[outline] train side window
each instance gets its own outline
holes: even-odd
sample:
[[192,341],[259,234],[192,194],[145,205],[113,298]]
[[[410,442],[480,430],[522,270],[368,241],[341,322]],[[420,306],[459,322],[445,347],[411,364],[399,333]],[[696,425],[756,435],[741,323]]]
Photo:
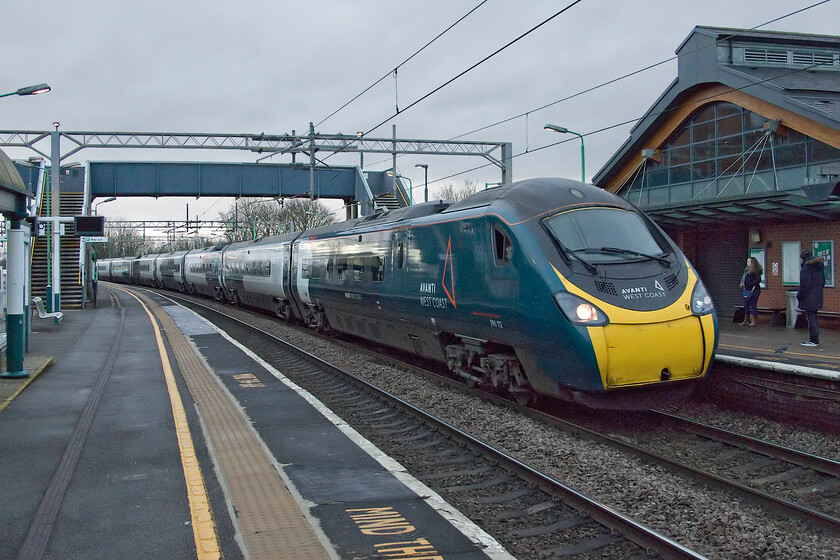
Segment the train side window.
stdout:
[[353,258],[353,264],[352,268],[353,272],[353,281],[360,281],[364,279],[365,263],[364,257]]
[[499,229],[494,227],[493,231],[494,251],[494,259],[496,266],[505,266],[511,261],[513,252],[513,245],[511,240],[504,232]]
[[370,266],[371,280],[374,282],[382,282],[384,278],[384,268],[382,265],[382,257],[378,256],[372,256],[370,259]]
[[342,281],[346,278],[348,265],[347,259],[344,257],[339,257],[337,260],[337,274],[338,280]]
[[405,248],[403,242],[399,242],[398,245],[396,264],[398,269],[402,269],[404,265],[405,253]]

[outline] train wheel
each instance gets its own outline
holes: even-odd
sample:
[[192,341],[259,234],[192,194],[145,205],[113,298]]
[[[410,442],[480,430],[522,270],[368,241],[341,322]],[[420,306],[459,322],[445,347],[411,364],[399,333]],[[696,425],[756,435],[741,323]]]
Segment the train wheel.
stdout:
[[232,306],[239,307],[240,305],[240,299],[237,293],[235,291],[231,293],[230,302]]

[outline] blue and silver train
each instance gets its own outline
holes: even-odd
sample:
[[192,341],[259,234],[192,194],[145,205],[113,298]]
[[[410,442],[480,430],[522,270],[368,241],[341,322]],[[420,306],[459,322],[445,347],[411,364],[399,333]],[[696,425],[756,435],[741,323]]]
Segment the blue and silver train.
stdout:
[[563,179],[532,179],[485,190],[458,202],[429,202],[310,230],[220,247],[98,261],[100,279],[169,288],[269,311],[283,319],[367,339],[446,364],[454,376],[528,402],[541,395],[598,408],[646,408],[687,395],[708,373],[718,341],[718,324],[712,301],[697,273],[672,240],[644,214],[627,201],[590,185]]

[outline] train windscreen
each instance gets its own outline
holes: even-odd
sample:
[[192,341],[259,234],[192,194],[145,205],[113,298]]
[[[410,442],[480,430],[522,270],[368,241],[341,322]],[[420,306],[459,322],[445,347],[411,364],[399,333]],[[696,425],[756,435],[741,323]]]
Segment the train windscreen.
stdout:
[[662,259],[671,251],[659,244],[641,216],[635,212],[616,208],[607,208],[600,207],[578,209],[566,211],[547,218],[543,222],[549,232],[566,252],[577,254],[584,253],[589,263],[608,263],[634,261],[641,259]]

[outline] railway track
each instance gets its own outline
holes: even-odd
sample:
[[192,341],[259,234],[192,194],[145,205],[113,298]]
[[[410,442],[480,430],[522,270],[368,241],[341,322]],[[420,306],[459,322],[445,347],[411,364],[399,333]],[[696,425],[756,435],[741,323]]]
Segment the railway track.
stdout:
[[699,559],[703,556],[578,492],[546,474],[369,383],[236,318],[189,299],[176,298],[239,340],[298,384],[312,393],[371,441],[395,458],[417,478],[439,493],[498,540],[513,554],[522,558],[546,557]]

